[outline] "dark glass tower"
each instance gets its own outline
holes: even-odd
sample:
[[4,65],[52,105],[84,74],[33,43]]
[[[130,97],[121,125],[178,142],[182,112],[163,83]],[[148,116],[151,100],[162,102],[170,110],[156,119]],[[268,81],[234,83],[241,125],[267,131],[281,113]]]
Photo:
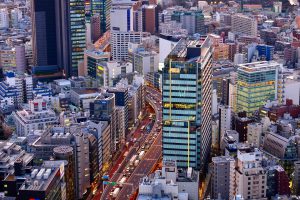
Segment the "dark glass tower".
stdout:
[[32,30],[33,52],[34,66],[58,65],[57,46],[56,23],[55,10],[55,0],[32,0]]

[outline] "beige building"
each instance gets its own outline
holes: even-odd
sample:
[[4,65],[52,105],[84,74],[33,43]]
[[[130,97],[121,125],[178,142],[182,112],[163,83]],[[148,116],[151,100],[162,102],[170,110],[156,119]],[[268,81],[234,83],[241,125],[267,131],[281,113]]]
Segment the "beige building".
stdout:
[[262,160],[263,156],[262,152],[255,148],[250,151],[238,150],[237,157],[236,178],[236,194],[243,196],[245,200],[266,200],[267,178],[266,170],[262,166]]
[[250,17],[245,15],[239,14],[234,14],[236,15],[232,15],[232,32],[233,32],[237,34],[242,34],[251,36],[256,37],[257,35],[257,21],[254,17]]
[[253,146],[258,148],[259,147],[261,146],[262,142],[263,125],[260,123],[249,123],[247,127],[247,135],[248,143],[253,145]]

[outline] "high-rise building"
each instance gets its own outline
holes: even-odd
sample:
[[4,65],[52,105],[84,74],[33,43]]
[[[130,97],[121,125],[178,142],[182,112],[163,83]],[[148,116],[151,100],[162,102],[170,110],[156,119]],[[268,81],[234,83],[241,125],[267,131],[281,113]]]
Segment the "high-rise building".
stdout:
[[232,15],[231,25],[232,27],[232,32],[236,33],[237,34],[242,34],[257,37],[257,22],[255,18],[240,14],[234,14],[236,15]]
[[78,63],[83,60],[83,55],[86,45],[85,4],[84,0],[53,0],[41,1],[35,0],[32,1],[33,17],[32,16],[33,24],[33,45],[34,65],[42,66],[53,65],[57,65],[63,69],[64,69],[64,75],[68,77],[73,76],[77,76],[78,72]]
[[94,16],[98,14],[100,15],[100,30],[101,34],[105,33],[110,27],[110,11],[112,0],[91,0],[91,14]]
[[85,9],[85,2],[82,0],[62,0],[56,2],[56,7],[57,9],[56,14],[58,18],[57,22],[57,26],[59,26],[59,30],[60,34],[58,35],[58,39],[59,47],[58,51],[60,56],[59,61],[62,61],[62,63],[58,63],[59,65],[64,67],[64,73],[66,77],[74,76],[78,76],[78,65],[80,61],[83,61],[84,54],[84,50],[86,47],[86,42]]
[[58,65],[57,38],[57,31],[59,31],[57,26],[56,15],[56,9],[55,0],[47,0],[41,1],[37,0],[33,0],[31,5],[32,9],[32,38],[33,52],[34,66]]
[[268,100],[272,101],[278,99],[278,94],[281,90],[278,88],[279,76],[279,69],[281,65],[276,62],[272,62],[262,61],[264,62],[259,62],[243,64],[239,65],[238,69],[237,94],[237,109],[240,111],[246,111],[247,115],[251,115],[255,111],[265,104]]
[[212,69],[211,65],[213,49],[210,44],[210,40],[208,37],[203,40],[189,40],[181,39],[168,56],[165,62],[165,66],[163,70],[163,81],[162,85],[163,93],[163,155],[164,159],[176,160],[179,167],[192,167],[198,169],[202,169],[207,163],[207,159],[209,155],[211,145],[211,141],[212,93]]
[[211,183],[212,188],[211,192],[212,196],[213,199],[217,199],[221,196],[221,199],[234,199],[235,189],[235,161],[233,157],[227,156],[222,156],[220,157],[213,157],[212,160],[212,179]]

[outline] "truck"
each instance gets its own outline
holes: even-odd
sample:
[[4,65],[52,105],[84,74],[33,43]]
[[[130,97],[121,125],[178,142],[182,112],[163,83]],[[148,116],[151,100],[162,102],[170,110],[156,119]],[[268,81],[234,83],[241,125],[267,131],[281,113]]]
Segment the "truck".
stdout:
[[126,177],[125,177],[121,178],[121,180],[119,182],[120,187],[122,187],[126,180]]
[[139,155],[139,159],[142,159],[145,153],[145,151],[141,151]]
[[130,165],[133,164],[137,157],[137,155],[133,155],[135,156],[132,156],[129,162]]
[[113,198],[116,198],[120,190],[120,188],[115,188],[115,189],[112,194]]

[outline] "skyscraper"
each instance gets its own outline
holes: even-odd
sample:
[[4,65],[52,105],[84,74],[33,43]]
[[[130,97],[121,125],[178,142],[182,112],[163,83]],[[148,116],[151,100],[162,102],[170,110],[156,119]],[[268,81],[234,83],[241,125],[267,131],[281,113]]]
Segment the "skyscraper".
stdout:
[[110,11],[112,0],[91,0],[91,9],[92,15],[100,14],[100,29],[102,34],[108,30],[109,30],[110,26]]
[[46,0],[42,1],[38,0],[32,0],[32,33],[33,55],[34,65],[37,66],[54,65],[58,65],[57,50],[57,30],[55,12],[55,0]]
[[209,37],[202,40],[189,40],[181,39],[171,52],[166,59],[163,71],[163,123],[163,153],[164,159],[176,160],[179,167],[192,167],[198,169],[202,169],[206,164],[210,149],[211,143],[211,139],[212,87],[211,77],[212,73],[211,61],[212,61],[212,50]]
[[64,69],[64,75],[68,77],[78,75],[78,63],[83,60],[83,54],[86,46],[85,35],[86,31],[85,22],[85,4],[84,0],[46,0],[44,1],[32,0],[33,16],[32,18],[33,22],[33,44],[34,64],[37,66],[42,66],[57,65],[63,69]]

